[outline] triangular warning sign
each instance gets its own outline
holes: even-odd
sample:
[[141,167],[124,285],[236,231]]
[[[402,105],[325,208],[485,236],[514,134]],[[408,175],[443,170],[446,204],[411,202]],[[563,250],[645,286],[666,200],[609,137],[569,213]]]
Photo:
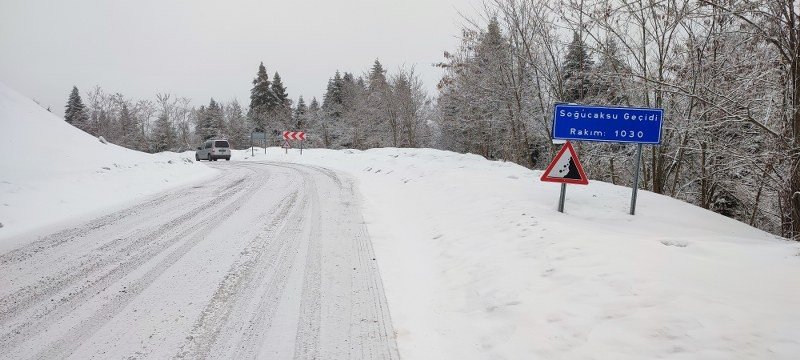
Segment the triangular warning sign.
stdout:
[[567,141],[560,150],[544,172],[541,178],[541,181],[584,185],[588,185],[588,179],[584,171],[576,153],[570,142]]

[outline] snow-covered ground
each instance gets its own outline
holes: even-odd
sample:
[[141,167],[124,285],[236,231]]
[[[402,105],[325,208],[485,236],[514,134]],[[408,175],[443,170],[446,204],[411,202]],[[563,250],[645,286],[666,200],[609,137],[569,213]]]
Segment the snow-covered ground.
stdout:
[[153,155],[127,149],[111,144],[103,144],[96,138],[66,123],[63,119],[48,112],[31,100],[0,83],[0,135],[3,156],[0,166],[0,253],[35,238],[26,233],[47,231],[43,226],[54,229],[67,222],[107,212],[109,208],[122,206],[142,197],[205,179],[217,172],[193,161],[193,153],[162,153]]
[[539,182],[540,173],[509,163],[488,161],[478,156],[423,149],[379,149],[364,151],[295,150],[271,149],[235,152],[234,161],[282,161],[322,166],[350,173],[357,178],[365,203],[364,216],[373,241],[403,359],[797,359],[800,349],[800,244],[786,241],[725,217],[667,197],[640,190],[636,217],[627,214],[631,189],[595,181],[586,186],[568,186],[565,214],[556,212],[559,185]]
[[[540,173],[509,163],[488,161],[478,156],[423,149],[378,149],[366,151],[290,150],[271,148],[235,152],[233,161],[290,162],[331,168],[352,175],[362,195],[364,219],[373,242],[402,359],[796,359],[800,351],[800,244],[780,239],[748,226],[679,201],[642,190],[636,217],[627,214],[631,189],[598,182],[585,186],[568,186],[566,214],[555,212],[559,185],[539,182]],[[0,256],[45,234],[118,209],[172,187],[194,192],[187,184],[210,178],[217,171],[192,161],[191,154],[145,154],[102,143],[42,109],[0,83],[0,127],[6,156],[0,163]],[[164,301],[176,304],[182,295],[177,293]],[[126,334],[143,330],[121,328],[115,333]],[[275,187],[274,192],[286,191],[286,187]]]

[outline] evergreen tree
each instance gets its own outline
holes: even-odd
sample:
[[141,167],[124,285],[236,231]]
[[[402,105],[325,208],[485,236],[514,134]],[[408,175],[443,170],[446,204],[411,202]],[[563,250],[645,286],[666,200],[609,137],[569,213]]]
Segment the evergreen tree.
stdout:
[[120,109],[119,123],[122,141],[121,144],[122,145],[129,148],[133,145],[132,141],[134,136],[138,133],[138,129],[136,125],[136,122],[128,107],[127,103],[123,102],[121,110]]
[[263,62],[260,63],[256,78],[252,82],[253,86],[251,90],[250,101],[250,110],[262,109],[264,108],[269,109],[274,103],[274,94],[272,93],[270,81]]
[[581,38],[578,32],[573,32],[573,41],[569,44],[562,68],[563,86],[563,100],[567,102],[578,102],[591,95],[590,90],[594,88],[591,83],[589,74],[592,72],[594,64],[588,53],[586,45]]
[[169,151],[175,147],[176,139],[175,131],[172,124],[169,120],[168,115],[163,111],[155,123],[153,131],[153,152],[158,152]]
[[294,116],[293,114],[295,126],[296,130],[304,129],[307,125],[307,118],[308,108],[302,96],[300,96],[296,107],[294,111]]
[[368,75],[369,80],[368,89],[370,93],[377,92],[381,91],[385,89],[387,84],[387,80],[385,74],[386,72],[381,64],[378,59],[376,59]]
[[225,131],[224,126],[224,118],[221,107],[212,97],[208,106],[209,107],[201,107],[198,112],[196,128],[196,133],[201,140],[206,140],[213,137],[223,135]]
[[72,125],[84,130],[87,124],[88,117],[85,106],[81,98],[78,90],[76,86],[74,86],[69,96],[65,113],[65,121]]
[[322,117],[322,110],[318,101],[314,96],[308,107],[307,117],[308,121],[307,129],[309,133],[313,134],[317,134],[322,141],[322,144],[319,145],[327,147],[328,145],[327,139],[325,137],[325,132],[323,128]]
[[313,96],[311,103],[309,104],[308,111],[309,115],[314,115],[318,114],[320,110],[320,106],[318,101],[315,96],[314,98]]
[[209,123],[211,127],[211,136],[225,136],[227,131],[226,132],[225,121],[222,106],[218,103],[212,98],[207,109],[207,115],[209,119]]
[[280,108],[290,108],[290,101],[286,92],[286,89],[282,82],[280,75],[276,72],[275,72],[271,86],[272,93],[274,94],[275,102],[275,107]]
[[341,96],[342,100],[343,110],[345,112],[353,111],[356,105],[357,97],[364,91],[366,86],[362,78],[356,79],[353,73],[345,72],[342,78]]
[[227,130],[226,135],[231,144],[231,146],[238,149],[242,149],[248,147],[250,142],[250,129],[243,114],[243,110],[238,101],[234,100],[232,102],[225,106],[224,110],[227,126],[226,125]]
[[270,122],[274,129],[287,129],[292,127],[292,110],[291,101],[286,93],[286,89],[281,80],[280,75],[276,72],[274,75],[271,90],[275,97],[275,103],[270,112]]
[[331,118],[332,120],[339,119],[342,113],[343,99],[343,94],[344,82],[339,71],[337,70],[333,78],[329,79],[325,95],[324,93],[322,108],[325,113],[325,116]]
[[614,39],[609,37],[605,42],[605,48],[600,57],[596,72],[597,78],[594,82],[597,88],[592,92],[596,92],[601,102],[617,105],[625,103],[628,98],[624,91],[623,83],[620,75],[628,74],[630,71],[625,63],[622,59],[618,46]]
[[367,128],[367,141],[370,146],[378,147],[382,146],[393,145],[393,143],[385,140],[385,134],[392,133],[392,129],[394,129],[391,125],[394,118],[394,113],[391,107],[392,101],[391,88],[387,81],[386,72],[380,62],[376,59],[368,75],[367,96],[366,100],[367,104],[368,119],[365,125]]
[[506,40],[503,36],[496,18],[492,18],[487,27],[486,32],[481,35],[476,51],[476,57],[478,61],[477,67],[482,70],[481,73],[486,73],[490,76],[501,72],[500,67],[507,64],[508,54],[508,44]]
[[271,83],[265,67],[261,62],[256,77],[252,82],[253,86],[251,90],[250,103],[248,114],[257,131],[265,131],[268,114],[275,107],[276,101],[275,96],[271,88]]

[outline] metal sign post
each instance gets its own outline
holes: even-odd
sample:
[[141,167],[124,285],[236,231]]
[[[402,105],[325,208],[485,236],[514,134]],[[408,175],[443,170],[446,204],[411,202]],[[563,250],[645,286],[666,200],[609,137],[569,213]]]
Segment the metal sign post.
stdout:
[[253,140],[261,140],[261,144],[264,145],[264,150],[266,155],[266,134],[263,132],[251,132],[251,156],[254,156],[254,151]]
[[566,141],[560,150],[543,173],[540,180],[546,182],[552,182],[561,183],[561,189],[559,198],[558,211],[564,213],[564,208],[566,188],[566,184],[588,185],[588,178],[585,173],[579,160],[577,154],[569,141]]
[[305,132],[299,131],[283,131],[282,135],[285,140],[285,146],[287,155],[288,153],[288,148],[290,148],[289,140],[300,141],[300,154],[302,155],[303,146],[303,142],[305,139]]
[[638,144],[637,149],[635,165],[634,176],[634,180],[632,186],[632,193],[630,211],[630,215],[635,215],[635,210],[637,198],[637,194],[639,182],[640,165],[642,148],[642,144]]
[[559,212],[563,213],[564,211],[565,196],[566,190],[566,183],[562,183],[561,186],[559,201],[558,210]]

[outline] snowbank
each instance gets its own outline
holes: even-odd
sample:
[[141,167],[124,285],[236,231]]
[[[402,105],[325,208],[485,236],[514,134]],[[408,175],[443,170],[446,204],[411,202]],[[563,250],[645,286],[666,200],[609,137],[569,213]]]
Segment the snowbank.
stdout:
[[3,155],[0,165],[0,252],[36,239],[35,233],[45,231],[44,227],[70,221],[129,203],[134,200],[171,188],[202,180],[212,175],[215,170],[194,162],[192,153],[177,154],[173,153],[147,154],[127,149],[111,144],[104,144],[98,139],[66,123],[63,119],[48,112],[32,101],[0,83],[0,131],[2,135]]
[[248,150],[235,153],[234,160],[259,161],[284,161],[319,165],[344,171],[358,179],[364,197],[365,219],[375,247],[403,359],[648,359],[664,357],[674,359],[796,359],[800,351],[800,280],[800,246],[730,219],[671,198],[640,190],[636,217],[627,214],[631,189],[595,181],[586,186],[568,186],[565,214],[556,212],[559,185],[539,182],[541,173],[508,163],[486,161],[482,157],[430,150],[380,149],[365,151],[305,150],[301,157],[297,150],[258,149],[254,158]]

